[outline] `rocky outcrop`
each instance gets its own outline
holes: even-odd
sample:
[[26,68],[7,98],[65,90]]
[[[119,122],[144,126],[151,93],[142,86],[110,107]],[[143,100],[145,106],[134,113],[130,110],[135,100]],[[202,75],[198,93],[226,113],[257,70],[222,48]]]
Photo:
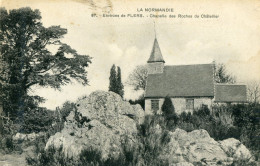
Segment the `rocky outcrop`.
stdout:
[[250,159],[252,156],[250,152],[240,141],[233,138],[230,138],[219,142],[220,144],[220,146],[228,156],[229,156],[236,159]]
[[[137,126],[143,122],[144,116],[144,112],[140,106],[132,106],[127,102],[122,100],[120,96],[112,92],[96,91],[78,101],[74,110],[72,110],[66,120],[63,130],[50,137],[46,145],[46,149],[53,146],[56,149],[62,148],[63,153],[67,156],[77,158],[83,149],[95,149],[101,152],[102,158],[105,159],[112,157],[116,158],[123,150],[123,145],[126,139],[128,143],[139,147],[143,147],[143,145],[138,137],[138,133]],[[201,163],[204,165],[213,165],[219,163],[229,164],[232,163],[233,159],[247,159],[251,157],[249,150],[237,140],[232,138],[225,140],[219,142],[210,137],[206,130],[195,130],[190,133],[178,128],[173,132],[167,130],[167,140],[165,144],[163,142],[159,157],[159,158],[166,162],[167,160],[170,165],[183,166],[187,166],[198,165],[195,163]],[[160,136],[166,133],[158,123],[154,128],[153,134]],[[136,153],[148,153],[143,149],[142,149]],[[142,163],[142,157],[139,162]],[[141,156],[146,154],[139,155]]]
[[164,157],[168,158],[169,162],[169,163],[178,162],[194,162],[204,160],[208,161],[217,160],[225,160],[227,157],[226,153],[220,147],[218,142],[211,138],[207,132],[208,131],[202,130],[195,130],[191,132],[187,132],[181,129],[177,128],[174,132],[170,132],[170,141],[164,150]]
[[170,132],[170,140],[164,149],[163,155],[161,157],[168,160],[172,165],[176,165],[176,163],[182,164],[180,163],[188,164],[196,162],[200,162],[209,165],[213,163],[219,162],[224,163],[229,163],[233,161],[233,159],[250,159],[251,155],[248,149],[237,140],[232,138],[217,142],[212,138],[209,135],[206,130],[195,130],[191,132],[187,132],[181,129],[177,128],[174,132]]
[[55,135],[50,137],[46,145],[46,149],[53,146],[57,149],[62,148],[63,152],[69,157],[77,157],[83,149],[95,149],[101,152],[103,159],[108,158],[110,155],[114,157],[118,155],[122,150],[121,144],[127,139],[129,143],[138,143],[136,139],[137,133],[137,129],[136,125],[142,122],[144,117],[144,112],[140,106],[132,106],[127,102],[122,100],[120,96],[112,92],[97,91],[92,93],[87,97],[80,99],[76,104],[75,110],[72,110],[67,118],[67,120],[64,125],[64,129],[60,132],[56,133]]

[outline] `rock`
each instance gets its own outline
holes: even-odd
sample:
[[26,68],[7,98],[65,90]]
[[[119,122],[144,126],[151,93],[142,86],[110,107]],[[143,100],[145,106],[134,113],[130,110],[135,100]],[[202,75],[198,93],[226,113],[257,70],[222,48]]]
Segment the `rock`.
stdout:
[[234,159],[250,159],[251,155],[249,150],[238,140],[231,138],[218,142],[213,139],[209,135],[206,130],[201,129],[199,130],[195,130],[191,132],[187,132],[181,129],[177,128],[174,132],[169,132],[170,137],[170,141],[165,147],[161,158],[168,160],[171,165],[176,165],[195,163],[199,163],[203,165],[218,165],[218,163],[223,163],[224,165],[228,165],[232,163]]
[[231,138],[221,141],[219,141],[221,147],[227,154],[229,156],[233,158],[244,159],[249,159],[251,158],[251,154],[250,152],[240,141],[233,138]]
[[132,106],[127,102],[122,100],[120,96],[112,92],[96,91],[87,96],[81,99],[76,103],[76,108],[70,112],[69,116],[66,119],[63,130],[50,137],[46,145],[45,150],[52,146],[56,149],[62,148],[64,154],[69,157],[78,157],[82,150],[87,149],[94,149],[100,151],[102,155],[102,158],[106,159],[110,156],[116,157],[122,150],[121,143],[127,139],[129,143],[137,143],[136,136],[137,138],[137,129],[136,124],[141,123],[144,116],[144,112],[140,106]]
[[139,122],[142,122],[144,118],[144,112],[140,105],[130,105],[130,103],[126,101],[123,101],[121,97],[117,94],[112,92],[96,91],[95,91],[88,97],[82,100],[79,100],[77,103],[78,110],[82,115],[83,116],[89,119],[95,119],[97,118],[101,120],[109,120],[112,118],[108,118],[119,115],[124,115],[136,120]]
[[15,143],[20,143],[25,141],[26,142],[32,142],[36,140],[37,138],[42,137],[46,134],[42,132],[36,133],[32,132],[34,133],[27,134],[19,133],[15,133],[17,134],[12,137],[12,138]]
[[16,135],[14,135],[12,139],[15,141],[22,141],[26,140],[27,135],[25,134],[20,133],[16,133]]
[[228,159],[226,154],[221,148],[218,142],[211,138],[207,132],[208,131],[202,130],[195,130],[191,132],[187,132],[181,129],[177,128],[174,132],[170,132],[170,141],[164,149],[164,153],[163,154],[164,158],[168,158],[169,163],[180,162],[198,162],[202,161],[206,162],[209,161],[224,160]]

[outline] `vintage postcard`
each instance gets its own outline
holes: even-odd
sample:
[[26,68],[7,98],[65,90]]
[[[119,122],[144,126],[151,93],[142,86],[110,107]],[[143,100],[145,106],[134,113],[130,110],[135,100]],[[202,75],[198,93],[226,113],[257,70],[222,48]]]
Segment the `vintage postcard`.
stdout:
[[260,22],[260,0],[254,0],[199,0],[195,1],[189,0],[131,0],[127,1],[111,0],[0,0],[0,141],[0,165],[115,165],[148,166],[157,165],[188,166],[211,165],[235,166],[260,164]]

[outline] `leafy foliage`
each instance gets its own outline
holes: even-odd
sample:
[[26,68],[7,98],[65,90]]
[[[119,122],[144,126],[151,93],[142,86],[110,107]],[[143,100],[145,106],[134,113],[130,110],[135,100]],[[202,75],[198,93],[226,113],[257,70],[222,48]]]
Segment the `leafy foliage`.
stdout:
[[25,111],[24,116],[23,114],[24,122],[22,125],[21,129],[19,132],[25,133],[29,133],[36,132],[37,133],[42,131],[45,132],[51,129],[55,118],[54,116],[54,112],[45,108],[44,108],[38,107],[40,108],[36,108],[29,111]]
[[134,88],[134,90],[145,90],[147,77],[148,75],[148,71],[146,66],[142,65],[138,66],[130,73],[130,74],[127,79],[127,82],[126,83]]
[[41,21],[40,10],[33,10],[27,7],[27,8],[14,9],[9,11],[3,8],[0,9],[0,50],[1,54],[0,59],[0,86],[4,109],[5,113],[10,112],[10,116],[14,117],[21,116],[26,109],[32,107],[37,107],[39,103],[45,101],[38,96],[33,96],[29,95],[32,86],[36,85],[58,89],[63,85],[67,84],[74,80],[78,81],[85,85],[88,83],[86,68],[91,62],[91,58],[88,56],[79,54],[67,44],[60,41],[67,32],[67,30],[58,26],[44,27]]
[[215,65],[214,64],[215,78],[215,82],[218,83],[232,83],[232,84],[236,82],[236,78],[234,76],[227,72],[226,66],[224,64],[220,63]]

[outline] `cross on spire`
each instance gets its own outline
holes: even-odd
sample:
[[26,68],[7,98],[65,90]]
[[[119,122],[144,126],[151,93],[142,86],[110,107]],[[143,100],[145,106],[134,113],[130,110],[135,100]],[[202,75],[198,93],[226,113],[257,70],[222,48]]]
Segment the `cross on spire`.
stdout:
[[154,33],[156,39],[156,32],[155,21],[153,21],[154,25]]

